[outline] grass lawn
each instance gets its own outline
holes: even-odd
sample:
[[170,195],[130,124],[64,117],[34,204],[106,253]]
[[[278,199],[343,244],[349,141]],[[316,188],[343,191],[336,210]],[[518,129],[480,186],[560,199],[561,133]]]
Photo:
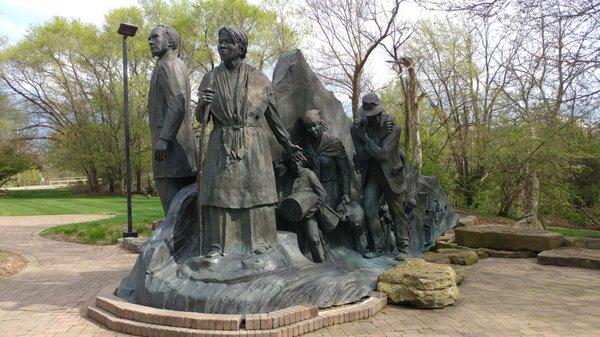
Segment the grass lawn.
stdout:
[[[65,236],[67,240],[78,241],[89,244],[107,245],[116,243],[118,238],[122,237],[122,231],[126,229],[127,218],[126,203],[126,198],[121,196],[100,196],[74,195],[68,190],[31,190],[9,191],[7,196],[0,198],[0,216],[45,215],[72,214],[111,214],[115,216],[102,220],[57,226],[42,231],[41,236],[56,235]],[[134,230],[142,235],[149,235],[151,231],[149,224],[153,221],[162,218],[164,214],[158,197],[147,198],[135,195],[132,200]]]
[[569,228],[549,227],[545,227],[545,231],[546,230],[559,233],[566,236],[579,237],[583,237],[600,238],[600,231],[590,230],[585,230]]

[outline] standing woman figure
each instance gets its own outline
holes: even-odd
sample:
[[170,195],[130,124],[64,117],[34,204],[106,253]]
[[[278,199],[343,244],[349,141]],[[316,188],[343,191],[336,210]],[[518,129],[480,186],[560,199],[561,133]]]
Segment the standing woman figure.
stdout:
[[263,73],[244,62],[248,44],[246,34],[236,27],[224,27],[219,30],[218,50],[222,63],[204,75],[199,90],[200,98],[197,119],[202,120],[205,105],[210,104],[210,117],[214,126],[210,135],[203,167],[204,176],[202,189],[203,239],[202,253],[209,257],[231,254],[265,253],[277,245],[276,217],[274,208],[277,198],[271,155],[267,135],[260,122],[265,118],[274,136],[290,156],[300,155],[300,148],[292,144],[274,106],[270,81]]

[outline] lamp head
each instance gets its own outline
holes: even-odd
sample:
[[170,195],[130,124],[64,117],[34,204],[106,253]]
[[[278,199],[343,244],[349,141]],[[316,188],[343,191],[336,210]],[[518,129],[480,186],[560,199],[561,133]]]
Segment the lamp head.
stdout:
[[138,29],[138,27],[134,25],[125,23],[120,23],[119,27],[117,32],[125,37],[134,37]]

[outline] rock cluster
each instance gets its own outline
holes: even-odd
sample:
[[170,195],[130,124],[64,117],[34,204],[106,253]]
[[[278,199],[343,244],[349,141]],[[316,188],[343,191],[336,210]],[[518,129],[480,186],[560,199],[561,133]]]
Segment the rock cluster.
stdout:
[[389,302],[396,304],[408,304],[420,308],[441,308],[453,304],[459,293],[457,285],[457,274],[450,266],[430,263],[422,259],[409,258],[404,262],[386,271],[379,276],[378,283],[378,291],[385,293],[388,297]]

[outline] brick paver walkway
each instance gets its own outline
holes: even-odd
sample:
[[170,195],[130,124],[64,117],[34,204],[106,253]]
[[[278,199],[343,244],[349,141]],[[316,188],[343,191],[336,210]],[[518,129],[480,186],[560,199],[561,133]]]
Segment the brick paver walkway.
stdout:
[[[323,329],[304,336],[311,337],[355,336],[539,336],[600,336],[600,271],[538,265],[534,259],[486,259],[466,269],[466,280],[460,287],[460,299],[452,306],[436,310],[422,310],[393,306],[388,306],[372,318]],[[52,241],[37,235],[41,229],[61,223],[92,220],[99,216],[72,216],[14,217],[0,217],[0,248],[25,254],[32,261],[24,271],[14,276],[0,280],[0,336],[126,336],[108,331],[81,316],[84,309],[99,290],[123,277],[134,263],[136,256],[113,246],[99,247]]]
[[0,279],[0,336],[115,336],[115,332],[109,332],[81,315],[95,294],[112,282],[123,277],[134,263],[137,255],[129,253],[115,246],[90,246],[73,243],[53,241],[39,236],[40,230],[60,224],[89,221],[103,218],[107,215],[63,215],[52,216],[0,217],[0,248],[21,253],[27,256],[29,261],[28,266],[20,273],[11,277]]

